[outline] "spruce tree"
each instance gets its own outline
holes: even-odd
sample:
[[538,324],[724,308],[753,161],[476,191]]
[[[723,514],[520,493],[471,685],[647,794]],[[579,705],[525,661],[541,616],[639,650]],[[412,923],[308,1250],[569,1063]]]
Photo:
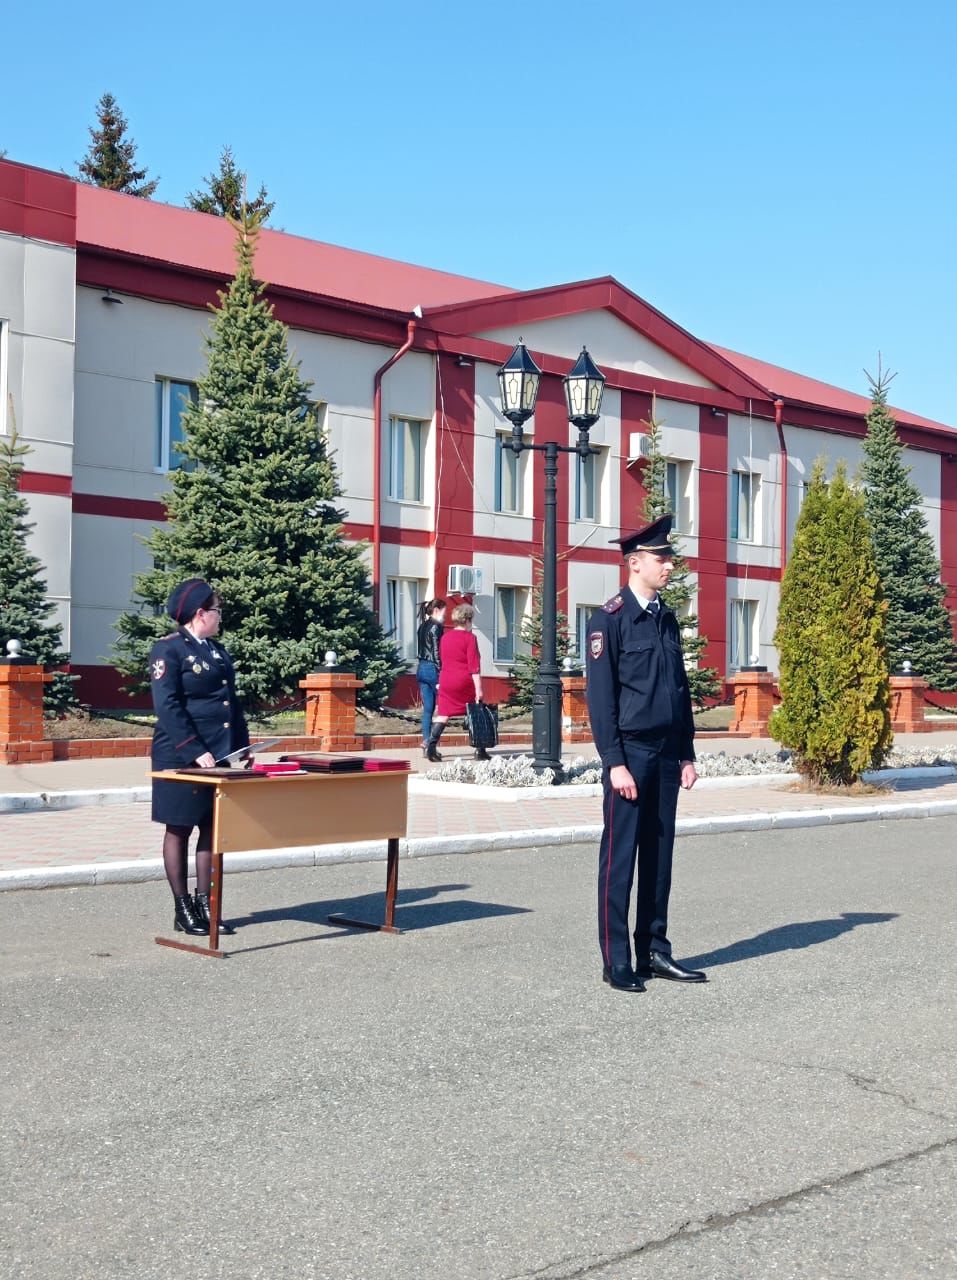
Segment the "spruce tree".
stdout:
[[[0,654],[5,654],[7,640],[15,639],[21,642],[23,655],[39,665],[50,667],[65,664],[69,656],[61,650],[62,638],[60,625],[49,621],[56,605],[48,599],[40,561],[27,548],[27,537],[33,525],[28,519],[28,503],[18,488],[24,458],[30,451],[29,446],[19,443],[15,425],[9,436],[0,436]],[[44,690],[44,708],[48,714],[57,714],[77,704],[72,677],[60,670]]]
[[[532,707],[534,687],[538,679],[541,660],[543,586],[541,576],[541,558],[533,559],[533,570],[535,577],[530,611],[524,615],[519,632],[521,651],[516,654],[513,665],[509,670],[509,676],[512,682],[510,704],[528,711]],[[559,668],[572,647],[566,615],[561,612],[556,612],[556,660]]]
[[871,389],[871,408],[868,414],[861,479],[865,487],[865,506],[871,527],[877,566],[888,605],[885,627],[890,670],[898,673],[904,660],[910,660],[914,672],[937,690],[957,691],[957,653],[950,614],[946,606],[940,563],[921,507],[922,495],[910,478],[910,470],[903,458],[904,448],[887,401],[887,389],[894,375],[888,375],[879,365],[876,379],[867,374]]
[[[680,541],[674,533],[670,540],[674,549],[672,573],[667,586],[660,593],[667,607],[676,613],[681,634],[682,648],[693,703],[700,707],[709,699],[717,698],[720,693],[720,679],[716,669],[699,665],[702,653],[708,644],[707,637],[698,633],[698,616],[688,611],[695,594],[690,568],[680,551]],[[666,487],[666,461],[661,452],[661,425],[657,420],[654,402],[648,424],[649,457],[644,479],[645,497],[640,518],[646,523],[652,522],[670,511]]]
[[152,197],[158,185],[158,179],[146,181],[147,169],[136,167],[136,143],[126,136],[127,121],[112,93],[103,93],[96,107],[98,127],[90,127],[91,142],[86,155],[78,166],[78,176],[82,182],[148,199]]
[[[218,172],[212,173],[205,178],[205,188],[188,194],[186,198],[187,206],[193,210],[225,217],[240,218],[244,199],[245,176],[237,167],[231,147],[226,144],[221,153]],[[265,186],[261,184],[256,197],[245,202],[250,214],[262,213],[262,223],[268,220],[275,203],[269,201]]]
[[405,666],[366,603],[371,588],[361,548],[343,540],[344,513],[335,505],[342,492],[309,399],[309,389],[287,351],[288,330],[276,318],[252,272],[262,214],[245,213],[241,220],[229,219],[236,231],[237,272],[228,289],[220,294],[206,341],[208,368],[200,382],[198,403],[186,406],[182,452],[189,467],[173,471],[167,505],[169,523],[145,539],[157,567],[137,577],[134,590],[141,607],[119,617],[116,664],[137,690],[144,687],[148,651],[155,638],[170,631],[170,619],[160,616],[169,591],[178,580],[194,575],[204,577],[223,595],[223,639],[236,661],[239,685],[250,706],[273,706],[284,697],[299,698],[298,680],[322,664],[325,650],[335,650],[340,664],[366,682],[359,699],[367,707],[380,704]]
[[771,716],[770,735],[795,752],[795,762],[803,774],[816,783],[852,784],[865,770],[879,766],[891,745],[889,681],[884,640],[885,605],[862,494],[849,486],[843,462],[829,485],[825,480],[823,462],[817,462],[798,518],[791,554],[783,580],[774,641],[779,651],[781,703]]

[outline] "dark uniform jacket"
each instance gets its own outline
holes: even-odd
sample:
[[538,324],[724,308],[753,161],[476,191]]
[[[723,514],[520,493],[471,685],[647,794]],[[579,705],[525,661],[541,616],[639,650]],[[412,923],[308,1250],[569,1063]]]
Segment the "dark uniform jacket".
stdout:
[[237,697],[233,664],[225,649],[213,638],[200,642],[184,627],[156,642],[149,658],[152,697],[157,719],[152,746],[152,761],[154,769],[166,769],[191,765],[208,750],[217,759],[250,743],[243,711]]
[[682,654],[678,622],[673,612],[662,605],[658,619],[646,612],[628,586],[595,612],[590,620],[587,647],[587,699],[594,740],[606,768],[627,764],[622,744],[625,737],[683,760],[694,760],[692,702]]

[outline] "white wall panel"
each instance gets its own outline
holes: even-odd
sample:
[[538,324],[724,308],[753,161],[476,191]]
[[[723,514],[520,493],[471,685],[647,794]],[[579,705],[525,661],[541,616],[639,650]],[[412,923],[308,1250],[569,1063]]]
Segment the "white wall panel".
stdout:
[[20,237],[0,233],[0,318],[9,321],[12,329],[18,332],[23,330],[24,302],[24,262],[27,242]]
[[26,241],[23,264],[23,330],[28,333],[73,344],[75,330],[75,252],[71,249],[46,243]]
[[512,346],[519,341],[519,328],[527,347],[569,359],[569,367],[578,357],[584,343],[599,369],[616,368],[681,383],[712,388],[714,384],[608,311],[595,311],[580,314],[503,327],[483,331],[479,336]]

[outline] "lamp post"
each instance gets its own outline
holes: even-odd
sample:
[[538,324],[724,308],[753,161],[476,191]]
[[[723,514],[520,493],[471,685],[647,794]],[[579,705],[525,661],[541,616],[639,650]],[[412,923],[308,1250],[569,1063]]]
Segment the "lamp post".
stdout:
[[550,441],[537,445],[524,440],[524,424],[534,412],[542,373],[521,340],[499,371],[503,415],[512,423],[512,438],[502,443],[517,455],[527,450],[545,454],[545,495],[542,590],[542,632],[539,670],[532,697],[533,739],[533,767],[538,771],[552,769],[556,783],[562,780],[561,743],[561,684],[557,659],[557,477],[559,453],[575,454],[583,460],[599,451],[589,443],[589,430],[598,421],[605,379],[584,347],[574,367],[563,377],[568,419],[578,430],[578,442],[572,447]]

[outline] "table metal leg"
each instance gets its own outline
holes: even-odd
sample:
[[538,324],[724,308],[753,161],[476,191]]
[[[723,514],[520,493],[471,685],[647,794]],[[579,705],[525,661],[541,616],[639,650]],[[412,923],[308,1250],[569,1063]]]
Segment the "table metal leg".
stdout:
[[351,918],[338,913],[328,916],[328,923],[371,931],[378,931],[398,934],[403,931],[394,925],[396,899],[398,883],[399,837],[388,839],[385,907],[384,922],[380,924]]

